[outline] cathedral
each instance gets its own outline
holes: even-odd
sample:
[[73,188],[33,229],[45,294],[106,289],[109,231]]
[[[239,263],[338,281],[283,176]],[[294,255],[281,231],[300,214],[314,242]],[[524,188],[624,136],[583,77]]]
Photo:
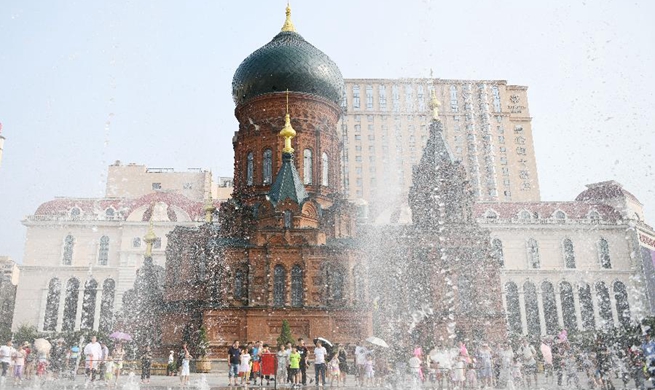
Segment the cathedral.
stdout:
[[[233,79],[233,95],[239,127],[233,138],[234,157],[234,192],[231,200],[220,205],[218,221],[197,227],[177,227],[168,236],[166,268],[164,323],[183,325],[164,328],[162,338],[164,345],[177,345],[203,326],[210,341],[210,356],[224,349],[235,340],[260,340],[274,344],[284,320],[288,320],[294,337],[325,337],[334,342],[354,342],[372,334],[371,311],[363,275],[366,268],[365,257],[355,244],[356,229],[355,208],[344,197],[341,190],[340,141],[336,129],[340,115],[344,81],[339,68],[329,57],[306,41],[296,32],[287,6],[287,17],[282,29],[271,41],[248,56],[237,69]],[[210,217],[214,210],[211,205],[205,209]]]

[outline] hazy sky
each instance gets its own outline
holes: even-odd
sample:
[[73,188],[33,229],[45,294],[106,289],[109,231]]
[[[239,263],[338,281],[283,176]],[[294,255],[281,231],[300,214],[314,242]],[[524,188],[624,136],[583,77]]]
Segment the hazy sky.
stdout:
[[[103,196],[107,166],[117,160],[155,167],[204,167],[223,177],[233,175],[231,136],[237,128],[231,97],[231,81],[235,70],[246,56],[272,39],[284,22],[285,0],[218,1],[172,0],[51,1],[5,0],[0,10],[0,117],[6,142],[0,174],[0,254],[22,261],[25,230],[20,221],[44,202],[56,196],[95,197]],[[345,78],[428,77],[432,67],[435,77],[451,79],[504,79],[510,84],[528,85],[542,200],[572,200],[589,183],[612,179],[619,181],[645,204],[648,222],[655,225],[655,23],[655,2],[618,0],[502,1],[469,1],[293,0],[292,5],[296,30],[338,63]]]

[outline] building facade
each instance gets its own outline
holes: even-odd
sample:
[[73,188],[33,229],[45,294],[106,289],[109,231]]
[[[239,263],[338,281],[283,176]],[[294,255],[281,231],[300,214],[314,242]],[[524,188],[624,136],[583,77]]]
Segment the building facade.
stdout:
[[540,201],[540,195],[526,87],[511,85],[502,80],[387,79],[347,79],[342,104],[345,114],[340,124],[340,134],[343,141],[342,159],[343,165],[344,188],[350,200],[364,200],[368,205],[373,218],[399,199],[405,199],[412,182],[412,166],[417,164],[427,139],[430,118],[428,103],[433,90],[443,104],[440,114],[446,139],[455,158],[463,163],[477,201]]
[[58,198],[41,204],[33,215],[28,215],[22,223],[27,227],[25,253],[21,269],[21,277],[16,296],[16,304],[19,309],[14,314],[13,329],[23,324],[35,325],[41,331],[70,331],[82,329],[110,330],[116,314],[121,310],[123,293],[133,287],[137,269],[142,265],[145,246],[143,238],[151,222],[158,239],[155,243],[152,256],[155,263],[164,266],[167,235],[175,226],[196,226],[204,221],[203,193],[208,197],[211,177],[204,171],[182,172],[156,170],[151,172],[143,166],[131,164],[124,166],[117,163],[109,167],[107,198]]

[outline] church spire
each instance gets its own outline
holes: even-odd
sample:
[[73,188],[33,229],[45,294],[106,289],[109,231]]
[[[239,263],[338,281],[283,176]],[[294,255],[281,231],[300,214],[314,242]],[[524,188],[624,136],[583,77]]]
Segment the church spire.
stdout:
[[291,20],[291,9],[289,1],[287,2],[286,13],[286,19],[284,24],[281,30],[283,32],[296,32],[295,27],[292,21]]
[[146,250],[145,257],[147,258],[152,257],[152,253],[153,243],[156,241],[157,237],[154,232],[152,217],[151,216],[148,230],[145,236],[144,235],[144,240],[146,244]]
[[279,135],[284,138],[285,145],[283,151],[285,153],[293,153],[294,151],[291,145],[291,139],[296,136],[296,132],[293,128],[290,122],[289,107],[288,103],[289,97],[289,92],[287,88],[286,95],[286,107],[285,124],[283,128],[280,132]]

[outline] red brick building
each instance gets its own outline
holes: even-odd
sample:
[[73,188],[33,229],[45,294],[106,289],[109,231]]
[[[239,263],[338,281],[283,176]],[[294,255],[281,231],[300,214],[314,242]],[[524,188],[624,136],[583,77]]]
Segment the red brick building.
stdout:
[[233,81],[233,91],[239,128],[234,137],[234,191],[232,201],[222,204],[217,223],[194,228],[177,227],[170,235],[167,249],[165,301],[163,339],[165,345],[177,345],[184,339],[193,339],[193,333],[204,324],[212,346],[210,355],[218,353],[236,340],[260,340],[274,344],[284,319],[289,320],[293,336],[311,338],[322,336],[336,342],[354,342],[371,334],[371,316],[363,274],[365,267],[363,254],[355,244],[355,211],[341,193],[340,143],[336,130],[341,111],[339,103],[343,92],[343,78],[335,63],[295,32],[287,8],[287,19],[281,32],[270,42],[247,57],[236,71]]

